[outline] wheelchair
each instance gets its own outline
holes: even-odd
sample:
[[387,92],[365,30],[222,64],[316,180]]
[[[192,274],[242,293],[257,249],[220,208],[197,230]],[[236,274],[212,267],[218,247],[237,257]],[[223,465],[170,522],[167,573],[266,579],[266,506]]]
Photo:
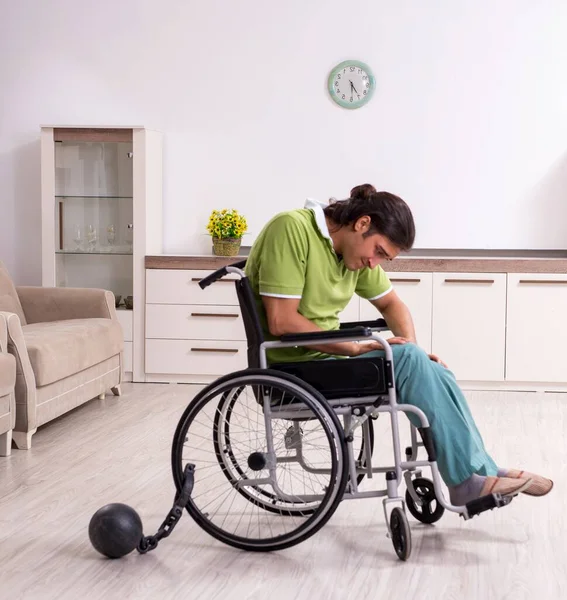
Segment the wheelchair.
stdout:
[[[247,338],[248,368],[222,376],[202,389],[189,404],[178,422],[172,446],[172,470],[177,491],[181,492],[185,470],[189,464],[193,470],[193,489],[185,508],[197,524],[215,538],[234,547],[251,551],[273,551],[287,548],[304,541],[323,527],[343,500],[382,497],[387,530],[398,558],[407,561],[411,552],[411,533],[405,508],[421,523],[433,524],[448,510],[459,514],[465,519],[508,504],[512,499],[495,493],[455,507],[444,498],[434,444],[426,415],[415,406],[397,403],[392,348],[378,333],[387,329],[385,320],[342,324],[339,330],[284,335],[278,340],[264,340],[253,292],[244,270],[246,260],[219,269],[198,282],[202,290],[230,274],[237,276],[234,280]],[[311,361],[268,365],[266,353],[268,349],[343,341],[363,341],[374,339],[383,345],[386,357]],[[393,447],[393,465],[373,466],[374,422],[382,412],[390,417]],[[400,413],[414,413],[422,426],[416,428],[410,423],[411,443],[402,459],[398,418]],[[386,487],[378,490],[360,491],[361,481],[383,475]],[[431,470],[431,479],[422,476],[425,467]],[[406,488],[405,497],[399,494],[403,482]],[[426,456],[419,461],[419,450],[424,449]]]

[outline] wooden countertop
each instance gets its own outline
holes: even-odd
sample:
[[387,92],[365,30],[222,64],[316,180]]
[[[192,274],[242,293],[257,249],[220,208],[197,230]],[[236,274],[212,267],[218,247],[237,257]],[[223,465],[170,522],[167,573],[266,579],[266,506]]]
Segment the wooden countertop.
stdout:
[[[567,273],[567,258],[493,258],[475,257],[471,258],[455,257],[446,257],[440,258],[407,256],[398,258],[384,265],[384,269],[388,272],[447,272],[488,273]],[[210,255],[154,255],[145,257],[145,269],[216,270],[226,265],[245,260],[247,256],[221,257]]]

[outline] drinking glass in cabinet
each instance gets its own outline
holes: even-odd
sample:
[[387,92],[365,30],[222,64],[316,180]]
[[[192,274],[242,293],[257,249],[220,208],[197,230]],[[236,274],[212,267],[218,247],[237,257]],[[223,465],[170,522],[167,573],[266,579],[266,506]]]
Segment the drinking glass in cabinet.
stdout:
[[115,227],[113,224],[109,224],[107,228],[107,239],[108,243],[111,247],[114,245],[116,237]]
[[83,247],[83,231],[81,226],[76,224],[73,228],[73,240],[75,244],[75,251],[82,251]]
[[97,228],[91,224],[87,226],[87,241],[90,252],[94,252],[97,242]]

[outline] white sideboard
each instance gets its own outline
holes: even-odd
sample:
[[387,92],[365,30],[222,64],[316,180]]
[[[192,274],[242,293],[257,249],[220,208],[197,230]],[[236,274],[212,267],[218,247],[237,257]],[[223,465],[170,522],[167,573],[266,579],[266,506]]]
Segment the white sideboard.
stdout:
[[175,270],[147,269],[146,274],[146,346],[145,362],[146,381],[176,381],[194,383],[207,383],[226,373],[247,367],[247,351],[246,338],[234,283],[234,277],[227,277],[204,290],[199,287],[198,282],[209,274],[211,270]]
[[[388,274],[398,294],[408,306],[414,320],[418,344],[427,351],[438,355],[447,363],[464,389],[501,389],[567,391],[566,349],[561,342],[567,332],[567,273],[517,272],[500,272],[507,261],[492,261],[471,272],[464,271],[462,261],[422,262],[405,259],[412,270],[402,271],[404,258]],[[173,268],[158,260],[149,262],[152,268],[146,268],[145,361],[145,381],[205,384],[220,376],[247,366],[246,339],[234,285],[228,277],[203,290],[198,285],[199,280],[221,266],[237,260],[217,259],[205,263],[209,268],[179,268],[185,266],[203,266],[203,261],[190,262],[190,256],[183,262],[176,261]],[[373,319],[380,316],[374,305],[355,296],[341,315],[342,322]],[[415,267],[436,267],[437,271],[416,270]],[[556,269],[561,268],[555,263],[550,263]],[[393,334],[384,331],[385,338]],[[516,269],[522,265],[512,262]]]

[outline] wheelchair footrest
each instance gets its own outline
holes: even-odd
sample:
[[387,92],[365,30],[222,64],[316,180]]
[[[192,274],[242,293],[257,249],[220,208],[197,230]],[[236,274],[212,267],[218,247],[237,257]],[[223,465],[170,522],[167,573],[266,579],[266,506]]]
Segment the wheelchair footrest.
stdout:
[[471,501],[466,504],[467,513],[469,519],[488,510],[491,510],[505,506],[511,502],[514,496],[504,496],[500,494],[490,494]]

